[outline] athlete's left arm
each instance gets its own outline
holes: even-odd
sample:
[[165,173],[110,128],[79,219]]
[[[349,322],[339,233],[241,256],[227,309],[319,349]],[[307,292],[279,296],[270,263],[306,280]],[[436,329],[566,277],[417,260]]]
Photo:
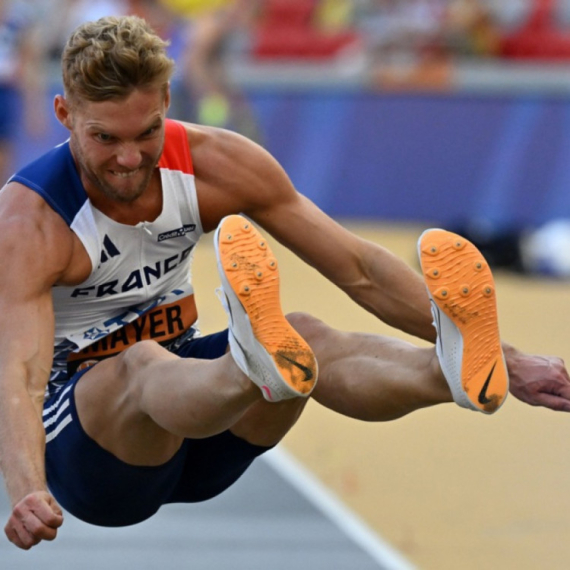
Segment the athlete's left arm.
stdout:
[[[358,238],[329,218],[304,196],[286,193],[287,199],[257,211],[251,212],[251,216],[283,243],[345,291],[358,303],[387,323],[409,333],[428,340],[433,340],[434,331],[424,283],[419,274],[413,271],[401,260],[380,246]],[[505,343],[504,352],[510,379],[510,391],[515,397],[532,406],[542,406],[553,410],[570,412],[570,378],[563,361],[558,357],[526,354]]]
[[403,261],[384,248],[354,235],[329,217],[308,199],[297,192],[284,170],[272,156],[258,145],[234,133],[201,127],[191,133],[191,145],[197,180],[198,196],[202,223],[206,231],[213,229],[224,215],[242,212],[260,225],[279,241],[344,291],[356,302],[388,324],[416,336],[433,341],[435,337],[426,289],[418,274]]
[[[283,243],[345,291],[358,303],[390,325],[427,340],[434,340],[434,331],[424,283],[419,274],[412,270],[401,260],[382,247],[356,237],[324,214],[309,200],[295,192],[290,195],[288,191],[283,194],[287,199],[251,213],[252,217]],[[570,378],[563,361],[559,357],[526,354],[505,343],[504,352],[510,379],[510,391],[515,397],[532,406],[542,406],[553,410],[570,412]]]
[[[329,217],[307,198],[297,192],[284,170],[271,155],[253,143],[233,134],[205,131],[208,143],[204,145],[204,156],[196,162],[197,174],[205,183],[205,190],[200,193],[200,210],[205,229],[213,229],[224,215],[242,212],[258,223],[278,240],[344,291],[357,303],[389,325],[426,340],[435,341],[435,336],[426,288],[419,274],[385,248],[356,236]],[[511,392],[518,398],[530,404],[560,410],[570,411],[570,380],[561,360],[553,357],[527,355],[505,345],[505,354],[511,379]],[[347,201],[351,194],[347,191]]]
[[426,289],[419,275],[402,260],[382,246],[360,238],[323,213],[317,206],[304,196],[294,192],[286,200],[267,209],[251,212],[251,217],[270,232],[273,236],[344,291],[357,303],[389,325],[421,338],[432,341],[435,337]]
[[[424,283],[419,274],[412,270],[401,260],[382,247],[356,237],[324,214],[308,199],[287,189],[284,182],[283,199],[260,210],[251,212],[251,216],[283,243],[345,291],[358,303],[387,323],[416,336],[429,340],[434,340],[434,331]],[[570,378],[563,361],[559,357],[526,354],[504,343],[504,352],[509,372],[511,394],[529,405],[542,406],[553,410],[570,412]]]

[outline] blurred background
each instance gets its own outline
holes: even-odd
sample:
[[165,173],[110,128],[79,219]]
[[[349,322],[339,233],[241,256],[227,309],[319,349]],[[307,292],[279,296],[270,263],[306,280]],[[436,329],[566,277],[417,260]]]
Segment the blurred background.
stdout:
[[[53,94],[61,92],[59,58],[64,41],[76,24],[105,15],[132,13],[145,17],[162,37],[168,39],[179,68],[173,82],[171,117],[229,128],[256,140],[276,156],[301,192],[356,232],[391,248],[414,265],[415,238],[427,227],[440,226],[460,232],[476,243],[496,269],[503,336],[524,350],[570,356],[570,291],[570,0],[13,0],[0,2],[0,168],[4,177],[68,136],[52,114]],[[285,443],[287,448],[374,528],[421,568],[567,568],[570,507],[566,484],[570,457],[564,439],[569,418],[552,412],[530,409],[512,399],[498,417],[483,418],[452,407],[426,411],[387,426],[366,426],[334,417],[314,405]],[[293,260],[284,281],[284,304],[288,310],[309,310],[336,327],[385,332],[374,319],[355,308],[315,274]],[[224,326],[222,315],[209,307],[212,283],[203,285],[202,325],[205,333]],[[204,263],[204,273],[215,273],[214,265]]]
[[1,1],[0,88],[2,99],[0,123],[0,171],[7,174],[65,135],[51,117],[51,98],[60,88],[59,56],[66,37],[79,22],[108,14],[136,13],[146,18],[161,35],[171,41],[171,54],[179,64],[173,85],[175,100],[172,117],[232,128],[262,143],[281,161],[298,187],[333,216],[425,222],[460,230],[482,247],[495,265],[522,272],[570,277],[570,194],[565,191],[570,180],[569,111],[567,100],[570,90],[570,0],[98,0],[5,0]]

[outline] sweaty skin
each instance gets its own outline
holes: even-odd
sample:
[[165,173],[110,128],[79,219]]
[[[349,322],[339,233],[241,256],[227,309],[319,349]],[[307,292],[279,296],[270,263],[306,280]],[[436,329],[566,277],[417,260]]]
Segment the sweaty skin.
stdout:
[[[53,357],[54,323],[51,289],[54,284],[79,285],[91,272],[90,258],[78,238],[38,194],[13,181],[0,192],[0,258],[10,265],[0,273],[0,330],[10,332],[0,336],[0,461],[13,509],[4,531],[12,542],[23,549],[54,538],[63,519],[57,503],[47,490],[44,463],[45,435],[41,419],[43,397]],[[194,163],[200,214],[205,231],[212,231],[226,214],[243,213],[347,293],[357,303],[388,324],[423,339],[435,341],[426,289],[419,275],[387,250],[353,235],[298,193],[277,161],[261,147],[233,132],[187,124],[186,129]],[[76,387],[77,409],[88,434],[118,457],[138,465],[160,465],[174,454],[184,437],[202,437],[228,429],[253,444],[273,445],[289,430],[301,412],[305,401],[294,400],[275,405],[262,401],[259,391],[237,368],[229,354],[213,362],[184,362],[150,341],[143,341],[116,357],[105,360],[87,372]],[[162,148],[169,98],[158,88],[133,91],[126,99],[90,102],[72,108],[62,95],[55,98],[55,115],[70,132],[72,152],[84,187],[93,205],[113,220],[128,225],[155,220],[162,210],[162,190],[156,164]],[[320,366],[320,376],[313,397],[329,408],[352,417],[377,421],[397,418],[416,409],[452,399],[432,349],[419,349],[389,338],[336,332],[307,315],[293,315],[290,319],[315,350]],[[560,359],[527,355],[505,345],[513,395],[529,403],[570,412],[570,379]],[[156,390],[156,374],[168,379],[172,391]]]

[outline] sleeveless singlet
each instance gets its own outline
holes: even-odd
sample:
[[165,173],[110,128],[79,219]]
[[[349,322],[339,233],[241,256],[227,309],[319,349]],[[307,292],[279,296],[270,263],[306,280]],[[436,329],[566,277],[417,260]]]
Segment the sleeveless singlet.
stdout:
[[193,250],[203,232],[199,215],[192,161],[187,136],[182,124],[167,119],[164,149],[158,164],[162,181],[163,209],[155,221],[130,226],[116,222],[95,208],[89,200],[82,184],[69,147],[69,141],[53,149],[15,174],[10,180],[26,186],[39,194],[66,222],[82,242],[92,262],[92,274],[82,283],[75,286],[54,286],[52,291],[55,315],[55,341],[54,360],[48,388],[49,393],[67,381],[75,371],[103,358],[117,354],[140,340],[153,339],[170,348],[177,346],[194,335],[197,316],[190,271]]

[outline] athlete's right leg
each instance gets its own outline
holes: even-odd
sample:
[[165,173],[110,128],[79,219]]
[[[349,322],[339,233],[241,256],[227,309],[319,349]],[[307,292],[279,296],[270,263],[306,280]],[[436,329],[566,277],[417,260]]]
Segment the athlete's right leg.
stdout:
[[[271,432],[272,436],[263,443],[275,443],[295,422],[304,404],[298,398],[310,394],[317,377],[316,363],[312,350],[282,315],[279,299],[279,281],[277,264],[264,240],[250,222],[239,216],[231,216],[223,220],[216,235],[216,248],[224,295],[224,302],[230,318],[229,341],[231,352],[211,361],[177,357],[153,341],[139,342],[119,355],[100,362],[81,378],[75,390],[75,401],[79,418],[87,434],[101,446],[123,461],[137,465],[160,465],[171,458],[186,438],[203,438],[218,434],[234,426],[240,436],[247,434],[250,442],[256,433]],[[264,397],[269,401],[290,400],[273,409],[266,405],[258,406],[238,425],[246,411]]]
[[[75,396],[78,413],[85,430],[98,444],[126,462],[141,465],[158,465],[171,458],[185,438],[201,438],[215,435],[235,426],[236,434],[254,443],[269,445],[279,440],[295,422],[317,378],[316,360],[309,346],[284,317],[280,307],[277,263],[265,241],[249,221],[239,216],[228,216],[220,224],[215,241],[226,309],[230,317],[229,344],[232,352],[214,360],[182,359],[151,341],[137,343],[119,356],[103,361],[87,372],[77,385]],[[289,400],[274,408],[266,404],[256,406],[240,423],[247,410],[263,398],[270,401]],[[256,431],[267,436],[254,441]]]
[[[285,319],[279,305],[277,269],[263,240],[251,228],[225,224],[219,249],[220,260],[229,264],[232,277],[226,279],[226,304],[231,313],[229,338],[231,353],[227,353],[228,336],[224,333],[201,339],[207,350],[187,348],[179,357],[151,341],[140,342],[117,356],[103,361],[77,376],[47,404],[43,414],[47,433],[46,468],[49,484],[58,500],[73,514],[95,524],[112,525],[131,524],[151,516],[162,504],[175,501],[192,502],[209,498],[223,491],[245,471],[253,459],[278,442],[296,421],[316,380],[316,364],[311,349]],[[198,339],[189,343],[195,347],[201,345]],[[239,247],[234,251],[234,237]]]
[[[229,355],[210,361],[174,357],[153,342],[145,342],[117,357],[106,360],[76,376],[46,403],[43,414],[46,431],[46,474],[49,487],[60,504],[75,516],[92,524],[107,526],[120,526],[137,523],[153,515],[164,503],[177,501],[190,502],[207,499],[221,492],[241,476],[254,458],[266,451],[266,447],[253,445],[231,434],[226,428],[259,400],[263,399],[259,389],[248,381],[243,386],[243,375],[232,363]],[[204,439],[185,439],[186,434]],[[214,391],[203,385],[212,382]]]
[[217,434],[231,427],[255,401],[262,399],[260,391],[236,366],[230,354],[214,360],[184,359],[172,354],[153,341],[145,341],[136,344],[118,356],[102,361],[87,372],[79,381],[75,390],[75,398],[78,414],[84,429],[91,438],[121,460],[134,465],[159,465],[170,459],[180,446],[184,438],[202,438]]
[[74,515],[93,524],[116,526],[137,523],[151,516],[162,505],[169,502],[192,502],[206,500],[220,493],[239,478],[255,458],[279,441],[297,420],[306,400],[299,397],[274,404],[265,401],[259,388],[249,381],[237,367],[227,349],[227,334],[220,333],[188,343],[194,347],[208,345],[205,351],[189,347],[184,358],[174,356],[153,342],[141,343],[118,357],[112,358],[76,375],[70,382],[47,402],[44,409],[44,424],[46,428],[46,472],[50,488],[61,505]]

